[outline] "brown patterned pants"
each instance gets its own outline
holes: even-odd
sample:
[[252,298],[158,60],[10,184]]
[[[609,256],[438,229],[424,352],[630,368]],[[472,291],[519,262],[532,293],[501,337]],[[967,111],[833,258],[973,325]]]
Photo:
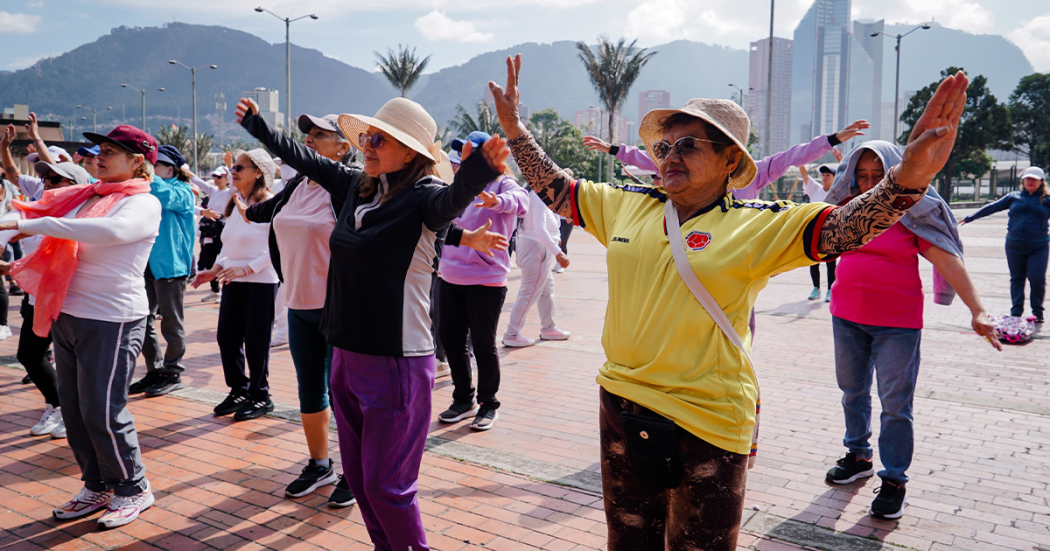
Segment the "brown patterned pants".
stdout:
[[602,480],[608,531],[608,551],[733,551],[736,546],[743,505],[748,456],[725,451],[708,443],[683,430],[679,430],[682,471],[681,482],[676,489],[666,489],[636,477],[632,470],[623,427],[619,414],[624,408],[631,408],[632,403],[602,389],[600,419]]

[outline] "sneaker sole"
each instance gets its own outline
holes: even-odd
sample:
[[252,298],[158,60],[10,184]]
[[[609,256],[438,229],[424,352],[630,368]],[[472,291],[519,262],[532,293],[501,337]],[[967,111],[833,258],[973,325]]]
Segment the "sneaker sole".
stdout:
[[890,520],[894,520],[898,519],[902,517],[904,513],[904,509],[908,506],[908,502],[906,500],[902,505],[900,510],[893,513],[883,514],[877,513],[873,510],[869,510],[869,514],[874,517],[880,519]]
[[472,423],[470,426],[471,429],[477,431],[487,431],[492,429],[499,417],[498,411],[495,416],[489,424],[484,426],[476,425]]
[[177,383],[155,391],[146,391],[145,393],[147,397],[157,397],[162,396],[174,391],[179,390],[184,388],[184,383]]
[[541,334],[540,339],[544,341],[562,341],[569,340],[570,336],[558,337],[548,337]]
[[513,348],[523,348],[532,346],[536,343],[520,343],[510,344],[505,341],[501,341],[504,347]]
[[66,434],[58,435],[51,433],[50,436],[51,439],[66,439],[67,435]]
[[274,411],[274,407],[272,405],[271,407],[260,410],[256,413],[250,415],[242,416],[235,414],[234,416],[234,420],[239,421],[253,420],[266,415]]
[[870,470],[857,473],[851,477],[845,479],[835,480],[830,477],[826,477],[826,481],[833,484],[848,484],[856,481],[862,478],[869,478],[874,476],[875,472],[874,468],[870,469]]
[[102,510],[106,510],[108,503],[106,503],[94,508],[90,508],[78,513],[64,513],[60,515],[57,510],[52,510],[53,518],[58,521],[65,521],[81,519]]
[[290,493],[286,489],[285,496],[291,498],[297,498],[306,496],[327,485],[335,484],[338,480],[338,476],[333,469],[327,476],[318,480],[312,485],[302,492],[296,494]]
[[57,423],[56,425],[51,426],[49,430],[47,430],[40,432],[35,432],[31,427],[30,434],[30,435],[35,437],[38,436],[42,436],[50,434],[54,429],[58,427]]
[[330,500],[327,505],[331,508],[344,508],[349,507],[355,505],[358,501],[356,497],[346,502],[338,502]]
[[149,509],[154,504],[155,500],[154,496],[151,491],[146,502],[137,513],[125,519],[121,519],[111,523],[104,523],[101,519],[98,523],[98,528],[101,530],[107,530],[120,527],[129,524],[138,518],[141,513]]
[[444,418],[439,415],[438,420],[444,423],[452,423],[460,421],[477,414],[479,407],[476,406],[471,410],[463,413],[453,418]]

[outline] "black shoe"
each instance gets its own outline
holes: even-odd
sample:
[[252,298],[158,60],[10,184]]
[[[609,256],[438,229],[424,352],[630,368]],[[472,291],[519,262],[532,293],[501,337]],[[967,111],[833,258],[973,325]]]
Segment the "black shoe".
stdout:
[[351,506],[358,502],[350,488],[343,475],[339,475],[337,485],[328,502],[329,507],[336,508],[342,508]]
[[181,381],[181,377],[177,374],[162,374],[156,383],[145,390],[146,397],[156,397],[164,395],[176,390],[184,388],[184,385]]
[[1037,324],[1042,324],[1044,323],[1044,319],[1042,315],[1036,317],[1035,322]]
[[499,416],[497,409],[487,404],[481,405],[477,414],[470,425],[471,430],[484,431],[491,430]]
[[479,406],[471,400],[470,402],[455,402],[446,410],[439,414],[438,418],[440,422],[449,423],[457,422],[475,414],[478,410]]
[[23,290],[16,284],[12,284],[9,288],[9,294],[13,296],[21,296],[25,294]]
[[881,487],[875,491],[878,495],[873,502],[871,507],[870,514],[876,518],[885,519],[897,519],[903,517],[903,511],[907,504],[905,500],[906,494],[905,484],[899,484],[883,479]]
[[21,383],[21,384],[25,385],[33,383],[32,382],[31,376],[28,374],[22,378]]
[[248,397],[235,391],[232,391],[226,398],[213,409],[215,416],[222,416],[234,413],[241,409],[244,405],[248,403]]
[[869,459],[859,459],[856,453],[850,452],[844,458],[837,460],[837,466],[831,469],[827,472],[826,481],[833,484],[848,484],[862,478],[867,478],[874,475],[873,462]]
[[310,459],[307,464],[303,469],[299,477],[286,488],[285,495],[292,498],[297,498],[305,496],[324,486],[336,483],[338,478],[330,460],[328,467],[323,467],[317,464],[315,460]]
[[129,387],[129,395],[139,394],[144,392],[158,382],[162,376],[161,371],[154,371],[152,372],[148,372],[143,378],[136,382],[132,383]]
[[251,401],[244,404],[234,415],[234,420],[239,421],[255,419],[273,411],[275,407],[273,402],[268,398],[261,401]]

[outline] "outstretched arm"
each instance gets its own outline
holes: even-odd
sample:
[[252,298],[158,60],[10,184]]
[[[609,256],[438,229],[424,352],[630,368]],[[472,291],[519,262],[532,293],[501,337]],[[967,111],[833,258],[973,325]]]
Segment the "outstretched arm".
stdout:
[[980,335],[985,336],[996,349],[1001,351],[1001,345],[995,337],[994,328],[989,321],[982,303],[965,266],[960,258],[936,246],[932,246],[923,253],[924,257],[932,263],[937,270],[952,287],[970,310],[972,315],[971,327]]
[[946,163],[954,145],[960,120],[966,100],[967,77],[961,71],[943,80],[914,127],[901,164],[889,169],[884,180],[873,188],[857,197],[844,206],[831,211],[822,227],[819,237],[818,250],[822,255],[837,255],[863,246],[898,221],[908,209],[921,199],[929,184]]
[[6,178],[12,182],[18,182],[21,174],[11,155],[10,146],[15,136],[15,127],[12,125],[7,125],[4,130],[4,134],[0,139],[0,159]]

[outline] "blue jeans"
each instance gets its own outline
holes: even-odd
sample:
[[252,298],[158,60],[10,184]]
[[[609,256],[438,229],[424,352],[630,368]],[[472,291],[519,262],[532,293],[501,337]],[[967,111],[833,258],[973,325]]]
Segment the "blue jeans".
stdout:
[[306,414],[318,413],[327,410],[330,404],[330,388],[329,381],[332,356],[332,348],[327,342],[320,329],[323,309],[309,310],[288,309],[289,347],[296,373],[300,406],[300,412]]
[[873,454],[869,441],[871,434],[871,391],[873,372],[877,378],[879,398],[882,406],[879,452],[884,469],[878,473],[881,478],[898,483],[907,482],[908,478],[905,473],[911,463],[914,447],[913,419],[912,408],[920,360],[921,330],[859,324],[833,316],[833,325],[837,382],[843,393],[842,401],[845,417],[846,431],[843,444],[860,458],[872,458]]
[[1048,257],[1050,250],[1050,243],[1028,243],[1021,241],[1015,241],[1007,239],[1005,249],[1010,275],[1010,286],[1012,302],[1011,315],[1017,317],[1022,316],[1024,311],[1024,294],[1026,278],[1030,286],[1030,305],[1033,315],[1043,318],[1043,304],[1045,292]]

